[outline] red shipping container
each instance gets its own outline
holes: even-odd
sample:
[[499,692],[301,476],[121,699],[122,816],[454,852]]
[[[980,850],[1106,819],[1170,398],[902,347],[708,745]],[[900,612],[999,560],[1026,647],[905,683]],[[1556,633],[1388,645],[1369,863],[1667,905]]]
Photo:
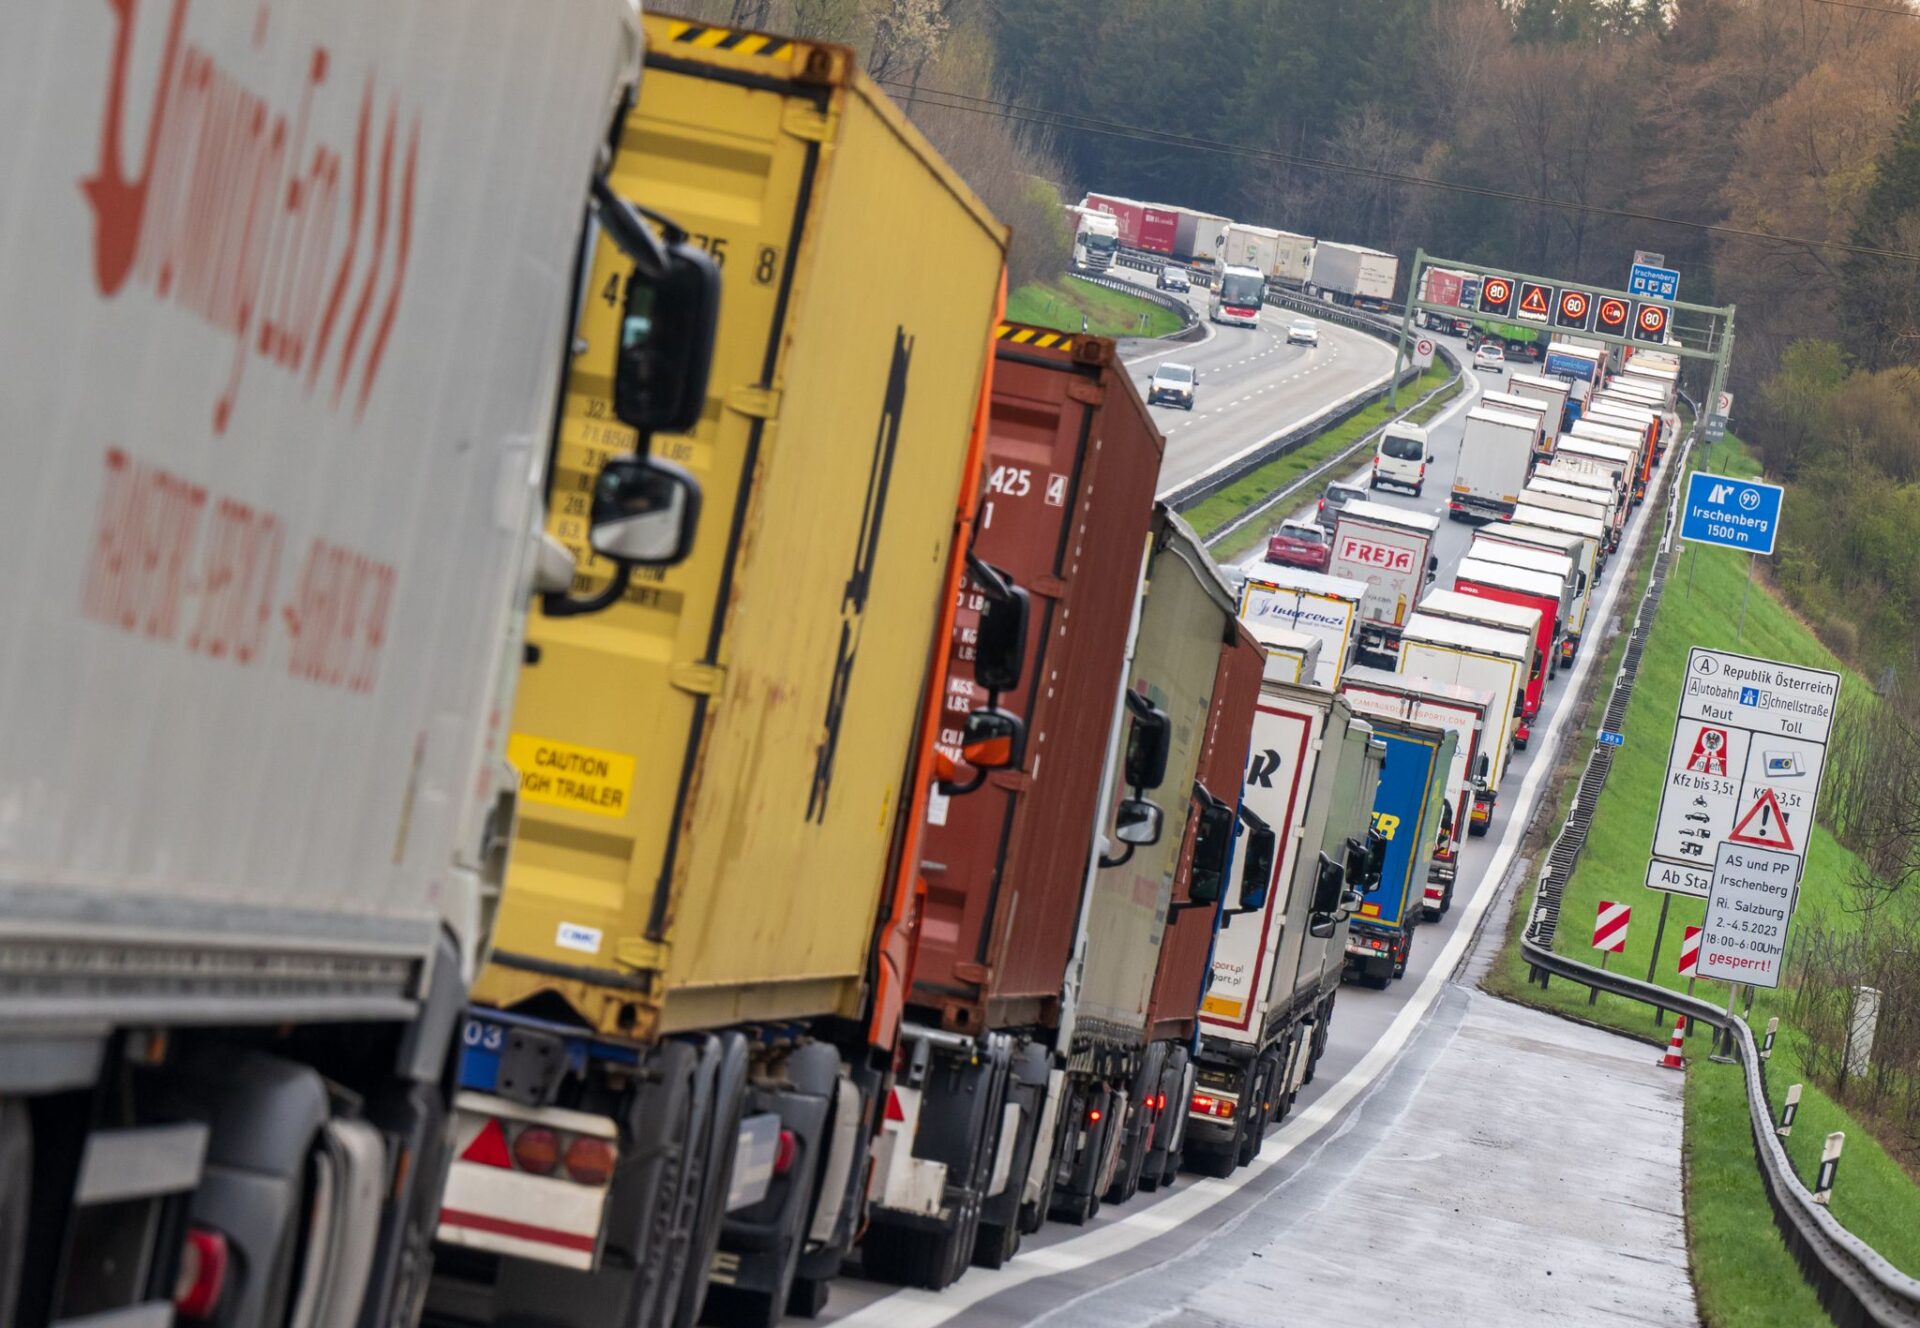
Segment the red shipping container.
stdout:
[[[1197,781],[1214,797],[1237,809],[1249,755],[1252,727],[1264,669],[1264,650],[1238,620],[1230,620],[1231,642],[1222,646],[1208,714],[1208,727],[1197,770]],[[1187,1040],[1194,1032],[1218,909],[1194,908],[1172,913],[1161,947],[1147,1022],[1148,1040]],[[1173,903],[1189,902],[1191,866],[1199,807],[1191,805],[1172,894]],[[1233,907],[1237,894],[1237,873],[1223,884],[1222,907]]]
[[1133,200],[1098,194],[1087,194],[1083,205],[1093,210],[1105,212],[1115,217],[1119,232],[1119,243],[1123,248],[1141,248],[1145,205]]
[[1149,252],[1171,256],[1174,251],[1180,213],[1148,205],[1142,207],[1142,219],[1138,247]]
[[[1023,768],[995,773],[974,793],[932,801],[922,855],[927,891],[909,1001],[955,1032],[1057,1025],[1059,994],[1076,929],[1106,755],[1164,444],[1110,341],[1007,324],[998,342],[986,461],[988,472],[974,550],[981,559],[1011,574],[1032,596],[1027,662],[1019,692],[1000,696],[997,704],[1023,717],[1029,731]],[[956,756],[960,720],[986,697],[972,681],[971,644],[978,604],[963,603],[956,622],[943,742]]]

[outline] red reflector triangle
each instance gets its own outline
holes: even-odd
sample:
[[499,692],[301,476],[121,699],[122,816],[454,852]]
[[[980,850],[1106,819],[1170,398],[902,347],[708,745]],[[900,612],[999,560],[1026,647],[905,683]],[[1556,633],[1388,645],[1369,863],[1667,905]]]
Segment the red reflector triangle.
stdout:
[[505,1169],[512,1169],[509,1149],[502,1125],[498,1120],[488,1120],[460,1156],[460,1160]]
[[897,1091],[890,1089],[885,1112],[885,1119],[890,1122],[904,1122],[905,1116],[898,1097]]

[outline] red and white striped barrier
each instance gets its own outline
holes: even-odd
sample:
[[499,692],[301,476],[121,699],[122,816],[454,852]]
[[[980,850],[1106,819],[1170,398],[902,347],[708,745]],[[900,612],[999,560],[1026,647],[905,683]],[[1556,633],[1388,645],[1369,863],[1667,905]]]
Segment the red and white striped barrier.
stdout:
[[1684,931],[1679,957],[1679,976],[1693,978],[1696,974],[1700,947],[1701,927],[1687,926]]
[[1593,937],[1593,949],[1622,954],[1626,946],[1631,910],[1629,905],[1602,900],[1598,906],[1596,922]]

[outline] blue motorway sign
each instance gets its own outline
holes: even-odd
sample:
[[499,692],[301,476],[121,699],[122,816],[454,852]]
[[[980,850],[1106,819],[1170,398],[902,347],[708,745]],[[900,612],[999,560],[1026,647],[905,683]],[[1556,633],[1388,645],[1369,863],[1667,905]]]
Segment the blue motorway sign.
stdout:
[[1768,556],[1774,553],[1784,491],[1780,486],[1694,471],[1689,477],[1680,533],[1682,539]]
[[1613,747],[1622,747],[1625,742],[1625,735],[1621,732],[1603,729],[1598,732],[1598,742],[1602,745]]
[[1635,263],[1631,268],[1628,294],[1663,301],[1676,301],[1678,293],[1679,275],[1677,270]]

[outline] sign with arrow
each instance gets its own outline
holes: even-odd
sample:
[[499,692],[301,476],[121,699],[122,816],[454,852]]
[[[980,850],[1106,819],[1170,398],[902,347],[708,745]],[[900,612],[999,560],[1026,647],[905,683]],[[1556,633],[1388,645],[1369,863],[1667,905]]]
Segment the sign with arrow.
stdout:
[[[1839,673],[1696,647],[1689,654],[1657,820],[1647,878],[1649,888],[1704,898],[1719,887],[1721,862],[1728,846],[1736,850],[1734,872],[1796,886],[1803,867],[1840,688]],[[1792,864],[1791,874],[1756,864],[1784,858]]]

